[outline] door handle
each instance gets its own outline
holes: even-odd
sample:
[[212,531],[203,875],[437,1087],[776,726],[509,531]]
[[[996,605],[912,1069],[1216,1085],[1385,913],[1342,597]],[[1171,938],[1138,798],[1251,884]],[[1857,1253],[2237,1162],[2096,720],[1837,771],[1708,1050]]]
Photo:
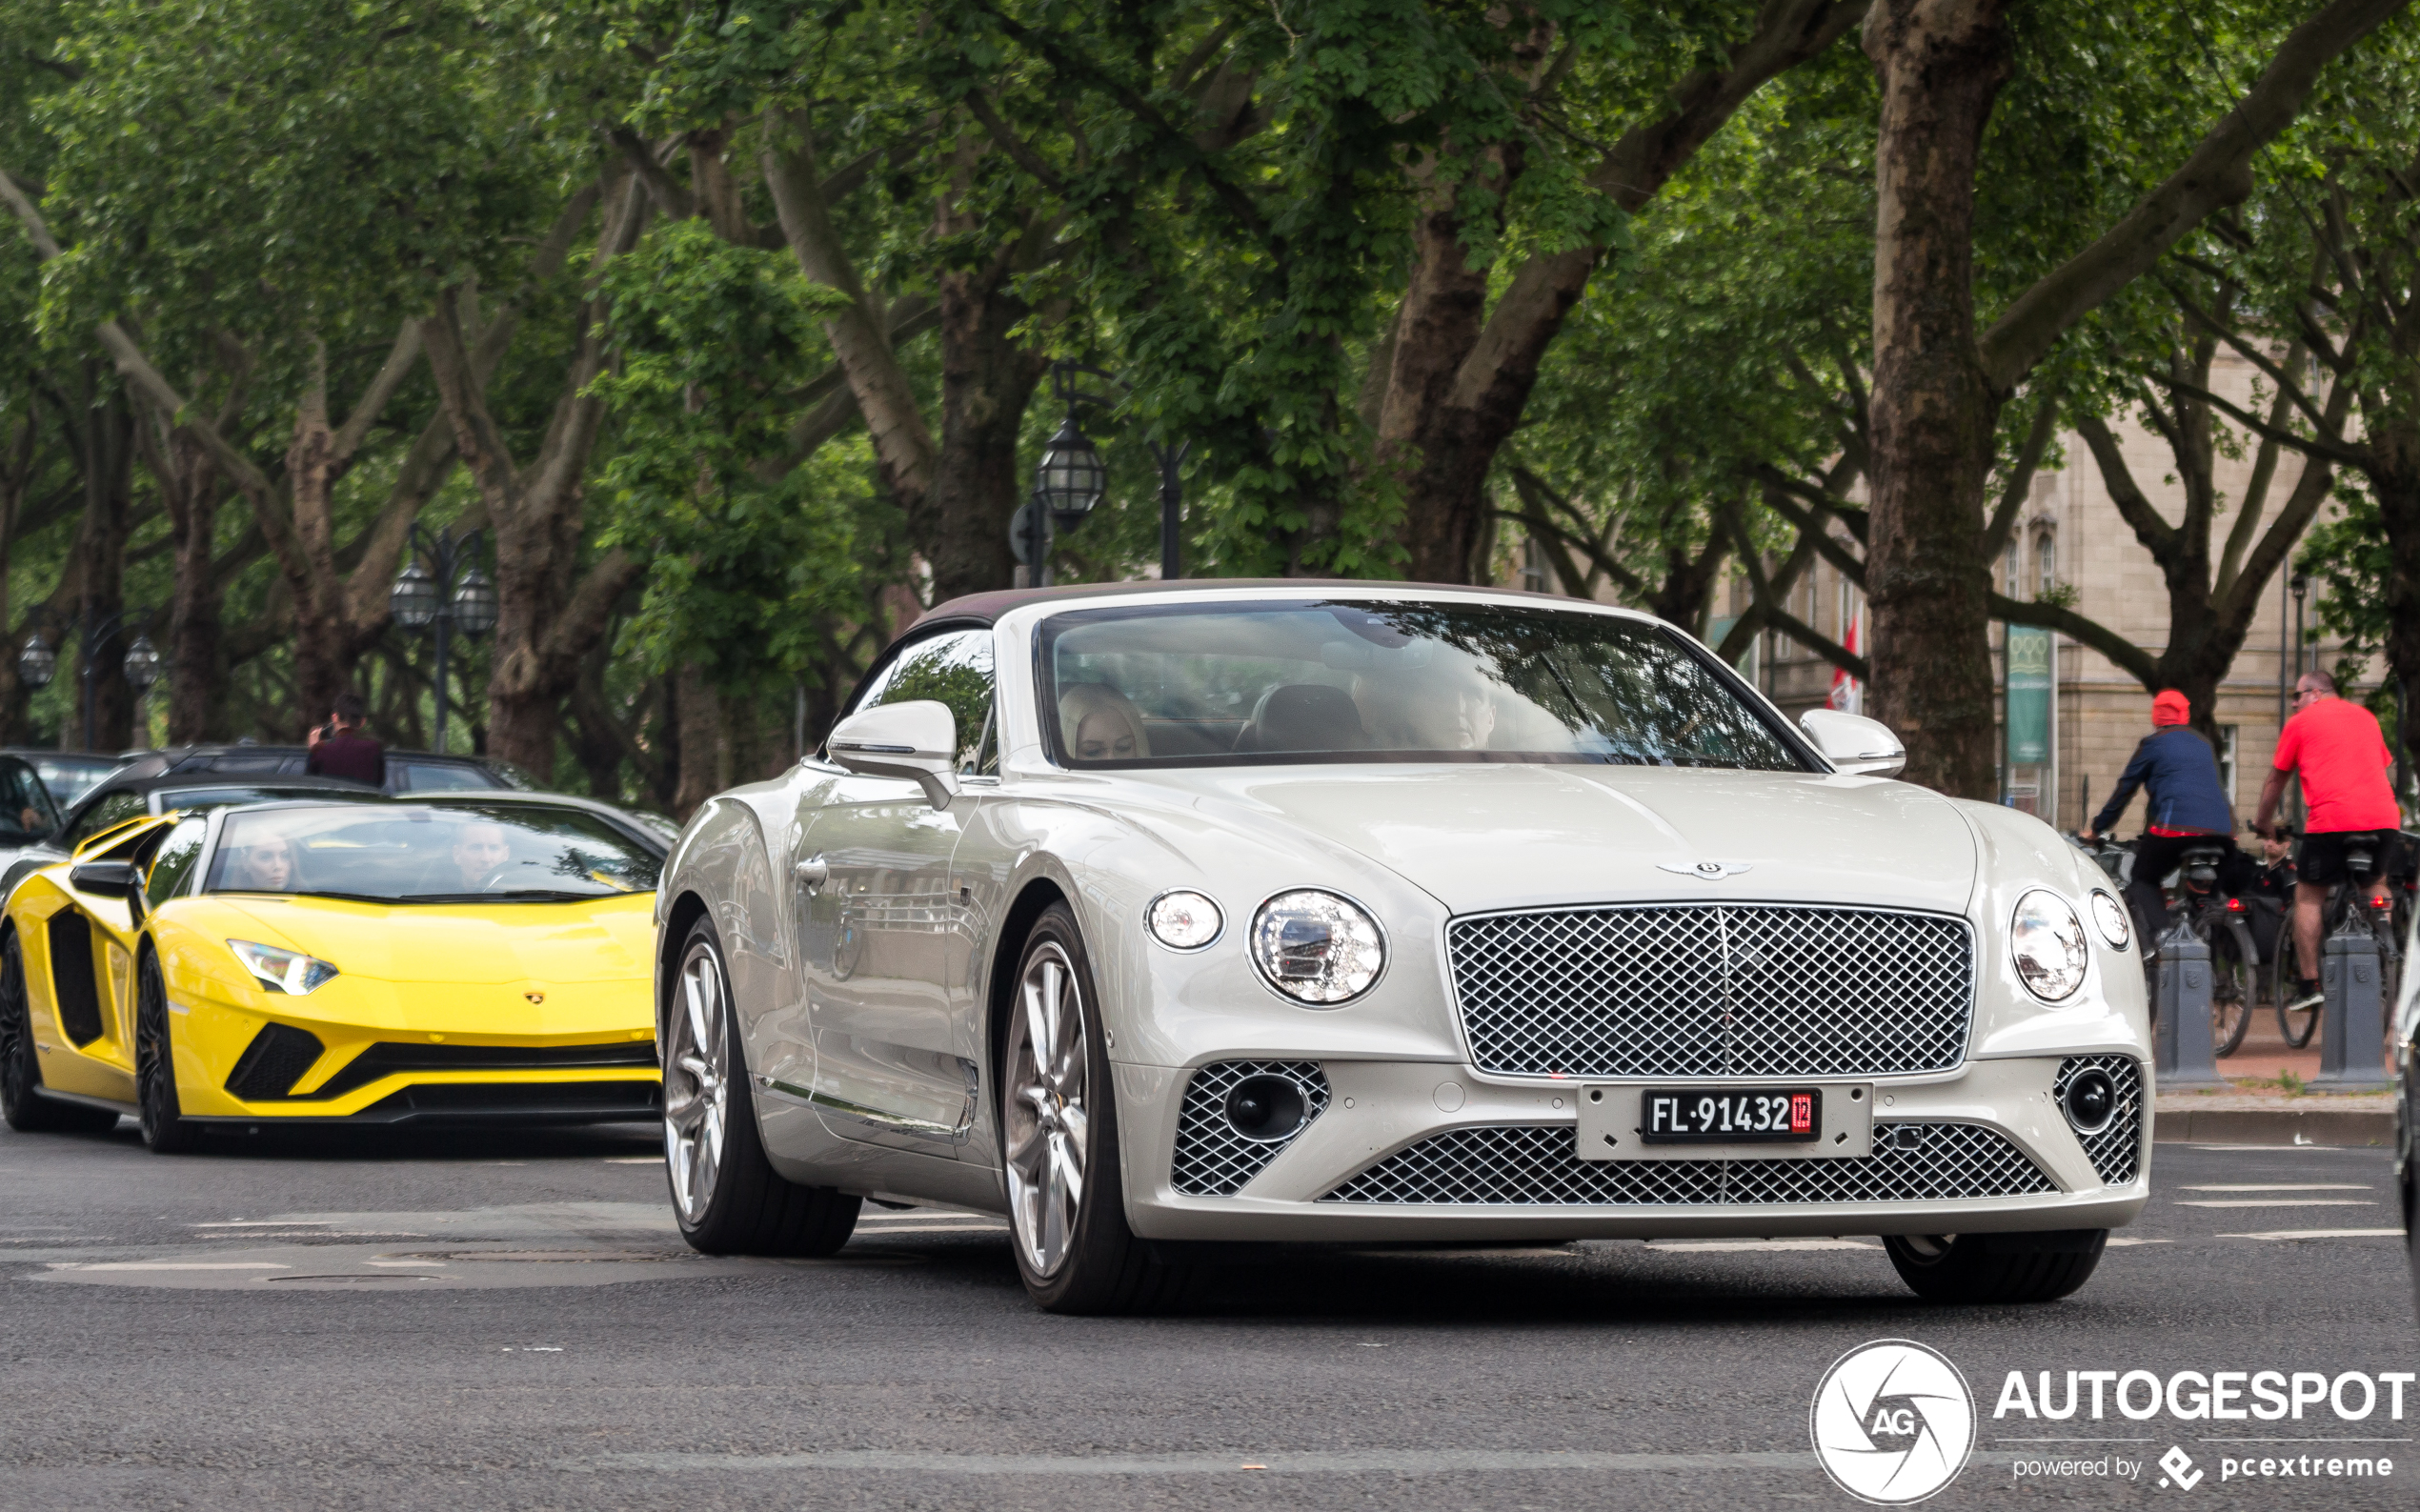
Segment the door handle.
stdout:
[[807,890],[812,891],[825,884],[829,878],[829,866],[824,857],[819,855],[797,862],[794,865],[794,876]]

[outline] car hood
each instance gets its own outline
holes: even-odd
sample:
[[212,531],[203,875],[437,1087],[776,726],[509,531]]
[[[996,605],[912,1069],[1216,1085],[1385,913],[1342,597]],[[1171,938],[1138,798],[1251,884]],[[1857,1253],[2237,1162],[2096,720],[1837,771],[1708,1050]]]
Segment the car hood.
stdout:
[[330,961],[350,976],[394,982],[476,984],[612,981],[651,976],[654,894],[640,893],[559,903],[445,905],[385,905],[316,897],[215,897],[231,915],[258,922],[258,941],[295,949]]
[[[1199,805],[1280,840],[1286,831],[1308,832],[1382,865],[1437,897],[1453,913],[1583,901],[1737,898],[1824,900],[1965,912],[1979,866],[1973,832],[1952,803],[1925,789],[1879,778],[1696,769],[1523,764],[1326,768],[1292,767],[1186,773]],[[1700,863],[1722,863],[1713,877]]]

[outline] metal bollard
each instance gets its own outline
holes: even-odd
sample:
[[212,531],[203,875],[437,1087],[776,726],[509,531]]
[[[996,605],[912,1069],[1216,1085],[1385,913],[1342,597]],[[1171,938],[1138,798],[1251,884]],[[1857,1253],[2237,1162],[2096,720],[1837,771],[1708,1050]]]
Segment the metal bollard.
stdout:
[[2216,1072],[2211,1019],[2212,976],[2209,946],[2182,922],[2159,939],[2158,1017],[2156,1031],[2156,1078],[2160,1090],[2227,1090],[2229,1084]]
[[2325,998],[2320,1073],[2309,1085],[2316,1091],[2361,1092],[2392,1090],[2394,1083],[2383,1069],[2385,1033],[2382,974],[2378,941],[2356,914],[2325,941],[2322,978]]

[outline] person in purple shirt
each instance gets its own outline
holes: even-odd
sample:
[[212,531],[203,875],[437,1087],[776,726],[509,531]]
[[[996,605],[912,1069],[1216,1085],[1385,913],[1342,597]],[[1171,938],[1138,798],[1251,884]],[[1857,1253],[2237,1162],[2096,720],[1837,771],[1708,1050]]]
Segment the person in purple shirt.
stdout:
[[347,691],[335,697],[329,723],[312,732],[306,772],[349,779],[382,788],[386,777],[383,743],[360,732],[367,716],[366,706],[360,696]]

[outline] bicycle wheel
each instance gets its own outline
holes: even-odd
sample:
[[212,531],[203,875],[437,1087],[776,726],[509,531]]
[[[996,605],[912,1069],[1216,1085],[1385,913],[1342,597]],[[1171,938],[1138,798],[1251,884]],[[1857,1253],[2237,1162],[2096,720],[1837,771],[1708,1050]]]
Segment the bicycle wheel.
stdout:
[[2246,958],[2238,938],[2231,930],[2222,926],[2212,930],[2209,945],[2211,956],[2211,1023],[2214,1053],[2219,1058],[2230,1056],[2239,1048],[2247,1033],[2256,995],[2255,966]]
[[2321,1009],[2316,1005],[2298,1010],[2290,1007],[2301,995],[2302,970],[2292,911],[2289,911],[2281,932],[2271,974],[2272,1000],[2276,1006],[2280,1034],[2289,1047],[2298,1049],[2309,1045],[2317,1025]]

